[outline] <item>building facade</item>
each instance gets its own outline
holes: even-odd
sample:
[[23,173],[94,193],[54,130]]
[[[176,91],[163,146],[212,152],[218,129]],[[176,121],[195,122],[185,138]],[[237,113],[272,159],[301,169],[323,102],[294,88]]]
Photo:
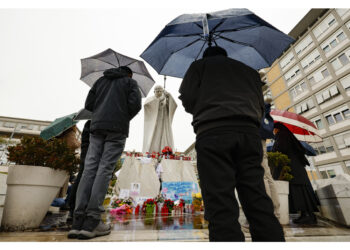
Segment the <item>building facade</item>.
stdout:
[[7,146],[15,144],[19,142],[21,137],[25,135],[34,136],[39,136],[41,131],[49,125],[52,121],[44,121],[27,119],[8,117],[0,116],[0,165],[3,165],[7,163],[7,158],[6,154],[7,150]]
[[262,71],[263,75],[262,80],[266,82],[268,87],[264,92],[265,97],[271,97],[273,101],[273,107],[280,110],[287,110],[302,115],[314,123],[323,139],[321,143],[310,143],[317,153],[316,157],[311,157],[311,167],[307,168],[310,179],[331,178],[339,174],[345,173],[350,174],[350,9],[312,9],[305,16],[292,30],[289,35],[295,38],[295,41],[271,67]]

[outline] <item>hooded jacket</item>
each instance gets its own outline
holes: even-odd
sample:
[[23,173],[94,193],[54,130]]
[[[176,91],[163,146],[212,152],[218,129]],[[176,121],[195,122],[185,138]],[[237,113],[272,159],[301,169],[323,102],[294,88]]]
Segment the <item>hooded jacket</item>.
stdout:
[[130,121],[141,109],[141,95],[136,81],[130,78],[125,71],[119,68],[113,68],[105,71],[104,76],[98,79],[90,90],[85,103],[85,109],[91,111],[92,115],[90,128],[90,132],[93,132],[97,130],[103,130],[118,133],[128,138]]
[[260,125],[264,110],[264,104],[262,92],[262,83],[258,73],[253,69],[240,62],[224,56],[219,55],[201,59],[193,62],[186,73],[179,90],[180,94],[179,98],[187,112],[193,114],[193,123],[194,131],[197,135],[203,131],[218,127],[238,127],[252,129],[258,134]]

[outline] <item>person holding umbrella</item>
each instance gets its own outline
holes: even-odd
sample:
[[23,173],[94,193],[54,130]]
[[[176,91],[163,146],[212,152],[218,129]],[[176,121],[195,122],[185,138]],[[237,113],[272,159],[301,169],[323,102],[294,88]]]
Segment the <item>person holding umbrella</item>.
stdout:
[[203,58],[192,63],[186,73],[179,90],[180,94],[179,98],[187,112],[193,115],[193,123],[194,131],[197,135],[195,147],[197,152],[197,166],[205,208],[205,216],[209,223],[209,241],[244,241],[245,239],[238,220],[239,214],[239,207],[235,195],[236,188],[243,209],[249,223],[249,228],[253,241],[285,241],[282,227],[274,214],[272,201],[266,193],[263,177],[265,170],[261,167],[262,155],[262,148],[259,129],[264,110],[264,105],[261,80],[257,71],[236,60],[229,58],[225,49],[217,46],[213,47],[209,46],[203,53]]
[[279,199],[274,180],[271,174],[271,171],[268,164],[268,158],[266,144],[266,140],[274,138],[273,130],[274,128],[274,119],[270,116],[271,104],[272,99],[268,97],[265,101],[265,110],[264,115],[261,122],[260,132],[261,140],[263,151],[263,159],[261,164],[264,169],[264,181],[266,190],[273,203],[274,207],[274,213],[279,220],[280,216],[279,210],[280,206]]
[[78,187],[72,227],[68,234],[68,238],[90,239],[95,237],[109,234],[111,230],[110,225],[104,224],[101,220],[101,214],[105,211],[102,206],[115,165],[122,153],[125,145],[126,138],[128,137],[130,120],[141,110],[141,94],[137,82],[132,79],[133,73],[129,67],[125,66],[121,66],[117,68],[112,68],[105,71],[102,77],[97,80],[89,92],[85,104],[85,109],[92,112],[90,131],[90,142],[85,162],[83,173]]
[[299,218],[293,220],[294,223],[301,224],[316,224],[317,220],[313,212],[318,212],[317,204],[319,205],[318,199],[314,192],[306,171],[305,168],[309,163],[305,156],[306,151],[300,142],[286,126],[279,122],[274,124],[275,142],[272,149],[273,153],[277,151],[287,155],[291,162],[291,175],[293,175],[293,179],[289,181],[289,213],[296,213],[301,212]]

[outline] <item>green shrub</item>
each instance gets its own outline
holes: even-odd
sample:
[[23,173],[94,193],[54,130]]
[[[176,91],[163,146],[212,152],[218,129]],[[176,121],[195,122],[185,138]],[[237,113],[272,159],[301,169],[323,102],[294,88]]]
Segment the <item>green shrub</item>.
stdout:
[[47,141],[39,137],[34,137],[24,136],[19,144],[12,146],[8,147],[8,161],[12,162],[18,165],[23,165],[38,166],[47,167],[55,169],[64,170],[71,174],[76,173],[79,163],[79,159],[76,155],[75,150],[68,147],[66,142],[63,140],[54,138]]
[[279,152],[268,152],[268,164],[271,170],[271,172],[272,176],[276,176],[279,172],[279,178],[278,176],[277,180],[289,181],[293,178],[295,178],[289,173],[291,172],[291,168],[289,165],[291,161],[290,160],[287,155],[283,154]]

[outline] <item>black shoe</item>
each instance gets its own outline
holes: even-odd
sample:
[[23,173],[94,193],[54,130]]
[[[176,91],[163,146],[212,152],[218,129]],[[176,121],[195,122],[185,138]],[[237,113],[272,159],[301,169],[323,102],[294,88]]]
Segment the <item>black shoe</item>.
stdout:
[[293,220],[294,223],[299,224],[303,224],[312,225],[317,224],[317,220],[316,216],[312,214],[313,215],[306,215],[299,218],[295,220]]

